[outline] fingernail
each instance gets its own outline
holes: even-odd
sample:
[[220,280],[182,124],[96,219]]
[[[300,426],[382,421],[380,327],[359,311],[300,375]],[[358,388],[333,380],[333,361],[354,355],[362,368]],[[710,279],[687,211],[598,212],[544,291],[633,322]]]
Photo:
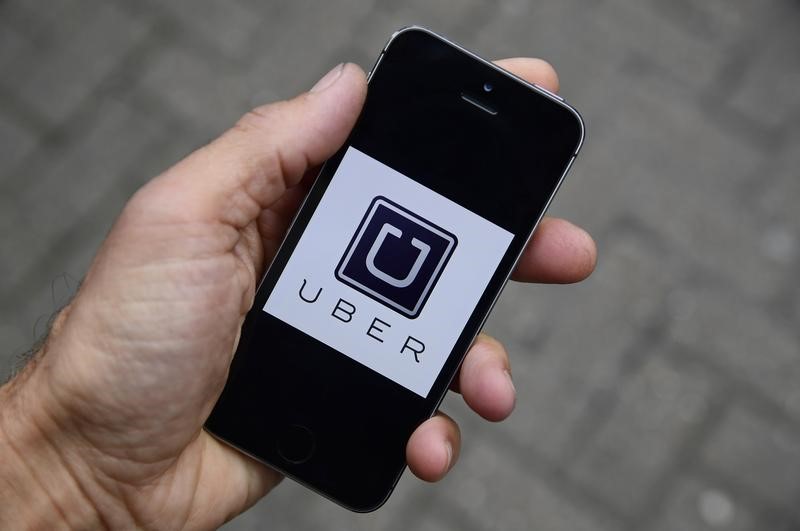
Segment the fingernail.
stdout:
[[453,449],[452,445],[449,441],[445,441],[445,445],[447,456],[447,470],[451,469],[453,458]]
[[324,76],[314,85],[310,91],[313,93],[322,91],[332,86],[341,75],[343,71],[344,67],[344,63],[340,63],[331,70]]
[[504,370],[505,375],[509,386],[514,394],[515,395],[516,395],[516,391],[510,371],[506,370]]

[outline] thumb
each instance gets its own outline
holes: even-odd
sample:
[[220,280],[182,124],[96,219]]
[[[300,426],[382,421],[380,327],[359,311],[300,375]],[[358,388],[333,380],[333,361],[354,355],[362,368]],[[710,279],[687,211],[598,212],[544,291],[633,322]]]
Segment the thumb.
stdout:
[[219,222],[241,229],[255,220],[261,211],[276,202],[287,189],[297,184],[307,170],[329,158],[344,143],[360,112],[366,93],[366,80],[363,71],[355,64],[340,64],[323,77],[310,91],[290,100],[261,106],[244,115],[233,128],[208,145],[198,150],[153,181],[140,192],[148,197],[139,203],[147,206],[147,217],[154,222]]

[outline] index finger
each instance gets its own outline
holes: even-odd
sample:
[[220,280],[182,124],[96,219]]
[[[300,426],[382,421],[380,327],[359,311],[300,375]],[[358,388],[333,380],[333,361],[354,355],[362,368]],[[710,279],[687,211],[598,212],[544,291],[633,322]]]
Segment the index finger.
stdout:
[[559,88],[559,81],[558,76],[554,68],[547,62],[541,59],[520,57],[516,58],[511,58],[494,61],[495,64],[530,83],[538,85],[552,92],[557,92]]

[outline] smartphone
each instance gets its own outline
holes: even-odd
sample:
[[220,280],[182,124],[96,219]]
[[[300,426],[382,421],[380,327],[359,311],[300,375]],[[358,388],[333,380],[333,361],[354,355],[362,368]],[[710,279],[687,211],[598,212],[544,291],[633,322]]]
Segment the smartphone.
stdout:
[[226,385],[205,426],[212,435],[353,511],[368,512],[385,503],[405,468],[405,446],[414,429],[436,412],[461,362],[508,279],[520,255],[577,154],[585,135],[581,116],[560,97],[524,81],[427,29],[411,27],[395,32],[381,52],[369,76],[368,92],[363,110],[345,145],[323,166],[258,289],[253,307],[246,317]]

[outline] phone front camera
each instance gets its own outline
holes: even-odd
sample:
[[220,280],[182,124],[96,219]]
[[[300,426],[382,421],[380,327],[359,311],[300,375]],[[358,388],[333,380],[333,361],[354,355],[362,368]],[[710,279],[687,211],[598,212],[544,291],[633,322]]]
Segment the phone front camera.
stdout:
[[483,84],[483,88],[486,93],[492,92],[493,88],[493,86],[491,83],[487,82]]

